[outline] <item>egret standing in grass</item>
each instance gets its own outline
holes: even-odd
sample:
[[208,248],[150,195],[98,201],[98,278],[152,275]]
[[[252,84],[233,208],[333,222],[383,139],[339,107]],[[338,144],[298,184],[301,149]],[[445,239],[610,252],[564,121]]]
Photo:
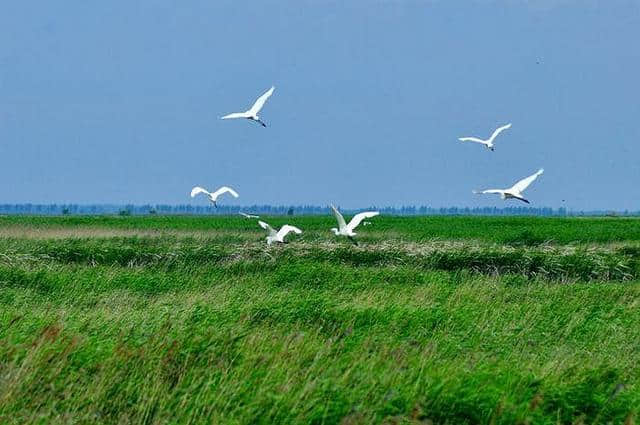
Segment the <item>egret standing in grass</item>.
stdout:
[[495,130],[489,139],[485,140],[473,137],[467,137],[459,138],[460,141],[466,141],[478,143],[482,144],[492,151],[494,151],[494,141],[497,136],[503,131],[510,128],[512,124],[510,122],[509,124],[502,126]]
[[283,226],[277,231],[268,224],[262,221],[258,221],[258,223],[263,229],[267,230],[268,235],[266,239],[268,246],[275,242],[282,243],[287,243],[284,239],[289,232],[293,232],[297,234],[301,234],[302,232],[299,228],[287,224]]
[[479,191],[474,191],[474,193],[479,194],[500,194],[502,200],[513,198],[524,202],[528,204],[531,203],[526,199],[525,199],[522,193],[532,182],[536,180],[538,176],[542,175],[544,171],[543,169],[539,169],[536,173],[530,176],[519,181],[510,188],[506,189],[490,189]]
[[244,112],[232,113],[221,117],[221,119],[235,119],[242,118],[251,120],[260,124],[264,127],[267,125],[259,118],[258,114],[263,107],[267,99],[272,95],[275,88],[272,86],[268,91],[258,98],[250,109]]
[[335,235],[348,237],[352,242],[358,245],[357,241],[353,237],[357,235],[354,231],[357,226],[365,219],[374,217],[380,214],[377,212],[364,212],[356,214],[351,220],[348,225],[340,212],[334,207],[336,206],[330,205],[332,212],[338,223],[339,228],[332,228],[331,230]]
[[234,198],[238,198],[239,196],[237,192],[230,187],[224,186],[212,193],[201,187],[197,186],[192,189],[191,194],[192,198],[201,193],[205,193],[216,208],[217,208],[217,198],[221,195],[226,193],[230,193]]

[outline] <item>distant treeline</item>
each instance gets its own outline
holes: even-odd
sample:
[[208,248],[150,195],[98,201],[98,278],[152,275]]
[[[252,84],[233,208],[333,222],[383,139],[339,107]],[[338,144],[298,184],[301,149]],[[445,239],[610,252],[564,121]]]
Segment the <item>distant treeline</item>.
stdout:
[[[234,215],[240,212],[268,215],[322,215],[330,213],[328,207],[310,205],[296,206],[282,205],[278,206],[266,205],[256,205],[244,207],[223,205],[216,208],[212,206],[176,205],[122,205],[102,204],[90,205],[68,204],[52,204],[48,205],[32,204],[0,204],[0,214],[11,215],[151,215]],[[345,209],[344,212],[349,213],[365,210],[377,210],[383,214],[408,216],[417,215],[458,215],[503,216],[521,215],[534,216],[640,216],[640,211],[570,211],[564,208],[555,209],[547,207],[507,207],[503,208],[489,207],[464,208],[454,207],[435,208],[426,206],[378,207],[371,206],[363,209]]]

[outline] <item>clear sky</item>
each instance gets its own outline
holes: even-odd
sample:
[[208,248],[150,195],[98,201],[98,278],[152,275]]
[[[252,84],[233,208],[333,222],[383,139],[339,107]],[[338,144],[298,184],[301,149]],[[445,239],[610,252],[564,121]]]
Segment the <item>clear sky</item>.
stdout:
[[[339,204],[346,208],[372,205],[489,206],[522,205],[495,197],[472,195],[472,189],[507,187],[543,166],[546,173],[527,190],[532,205],[584,209],[640,209],[640,1],[542,0],[423,1],[417,0],[286,1],[188,0],[94,0],[26,1],[3,2],[0,18],[0,203],[189,203],[205,206],[207,200],[187,198],[192,185],[232,185],[242,196],[233,204]],[[226,113],[244,110],[273,83],[277,89],[260,114],[270,127],[266,129],[249,122],[218,120]],[[509,121],[514,125],[497,140],[495,152],[456,140],[462,136],[489,136],[494,128]]]

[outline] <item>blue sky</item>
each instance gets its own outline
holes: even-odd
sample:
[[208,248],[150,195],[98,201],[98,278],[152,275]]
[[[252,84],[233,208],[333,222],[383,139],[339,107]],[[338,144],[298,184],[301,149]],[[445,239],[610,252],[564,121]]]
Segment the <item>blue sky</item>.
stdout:
[[[55,2],[28,1],[3,3],[0,23],[0,203],[179,203],[206,204],[206,200],[187,198],[192,185],[215,187],[226,183],[239,191],[239,204],[339,204],[347,208],[372,205],[500,206],[521,204],[471,194],[474,188],[507,187],[543,166],[546,173],[526,192],[533,205],[582,209],[640,209],[640,1],[471,0],[467,1],[267,1],[70,0]],[[220,115],[245,109],[272,84],[277,88],[261,114],[269,129],[242,121],[220,121]],[[510,121],[514,126],[497,140],[493,154],[479,146],[456,141],[460,136],[489,136],[494,128]]]

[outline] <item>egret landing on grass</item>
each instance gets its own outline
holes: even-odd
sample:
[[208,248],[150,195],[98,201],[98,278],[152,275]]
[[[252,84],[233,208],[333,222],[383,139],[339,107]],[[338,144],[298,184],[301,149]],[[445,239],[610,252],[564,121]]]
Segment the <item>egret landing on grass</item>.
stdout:
[[262,221],[258,221],[258,223],[263,229],[267,230],[268,235],[266,239],[268,246],[275,242],[282,243],[287,243],[284,239],[289,232],[293,232],[297,234],[301,234],[302,232],[299,228],[287,224],[283,226],[277,231],[268,224]]
[[356,234],[354,231],[357,226],[365,219],[374,217],[380,214],[377,212],[363,212],[355,215],[347,225],[346,221],[340,212],[334,207],[336,206],[330,205],[332,212],[338,223],[339,228],[332,228],[331,230],[335,235],[347,237],[358,246],[357,241],[353,238]]

